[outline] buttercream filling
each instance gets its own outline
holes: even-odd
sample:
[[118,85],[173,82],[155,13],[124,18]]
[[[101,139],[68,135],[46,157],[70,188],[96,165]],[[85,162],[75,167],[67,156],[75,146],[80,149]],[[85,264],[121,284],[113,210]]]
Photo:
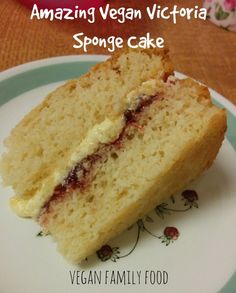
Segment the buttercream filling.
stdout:
[[127,131],[129,127],[133,127],[141,129],[144,128],[138,124],[140,117],[141,113],[155,101],[163,99],[163,94],[159,93],[155,93],[157,94],[148,96],[144,95],[138,97],[136,104],[134,108],[129,108],[125,111],[123,115],[124,125],[118,137],[114,140],[108,143],[100,143],[96,151],[92,154],[88,155],[77,163],[74,166],[69,172],[67,176],[64,178],[63,182],[56,186],[52,194],[43,206],[40,213],[40,217],[46,213],[50,213],[52,205],[56,202],[63,200],[74,191],[78,190],[82,193],[90,183],[92,179],[92,172],[96,163],[104,161],[107,155],[113,148],[118,149],[122,147],[122,142],[127,135]]

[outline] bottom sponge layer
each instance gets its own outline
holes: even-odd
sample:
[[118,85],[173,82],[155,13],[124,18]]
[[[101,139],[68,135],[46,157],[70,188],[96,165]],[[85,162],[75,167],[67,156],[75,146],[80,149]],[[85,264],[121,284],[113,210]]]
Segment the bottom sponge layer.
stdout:
[[208,90],[190,79],[168,83],[164,83],[156,89],[153,85],[153,94],[162,98],[155,99],[136,114],[130,117],[128,112],[124,113],[127,123],[118,140],[109,145],[101,146],[93,156],[99,156],[89,167],[90,169],[83,181],[83,186],[78,185],[63,196],[56,198],[47,203],[47,207],[42,210],[39,220],[45,231],[50,233],[57,242],[59,250],[70,262],[77,263],[93,253],[108,241],[127,228],[175,192],[183,188],[211,165],[221,145],[226,127],[225,112],[212,105],[209,95]]

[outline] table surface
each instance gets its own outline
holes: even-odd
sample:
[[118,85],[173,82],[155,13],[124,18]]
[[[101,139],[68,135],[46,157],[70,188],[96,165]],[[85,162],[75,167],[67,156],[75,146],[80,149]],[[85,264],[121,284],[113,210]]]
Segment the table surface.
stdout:
[[[0,0],[0,71],[26,62],[54,56],[83,54],[82,49],[73,49],[73,35],[79,32],[83,32],[90,37],[96,36],[101,37],[107,37],[111,35],[121,36],[125,39],[132,35],[141,36],[150,31],[152,37],[164,37],[165,43],[169,46],[175,69],[200,81],[217,91],[236,104],[236,33],[229,32],[217,27],[208,21],[204,21],[196,19],[190,21],[179,18],[175,25],[169,21],[161,20],[155,20],[151,21],[145,18],[122,24],[109,20],[105,22],[98,18],[95,24],[91,24],[84,20],[68,21],[30,20],[31,11],[22,5],[16,0]],[[121,6],[137,8],[143,10],[149,5],[156,4],[166,6],[167,2],[163,0],[156,1],[140,1],[128,0],[124,1],[114,0],[109,0],[110,5],[117,8]],[[175,1],[167,1],[172,5],[176,4],[182,7],[193,7],[197,4],[201,6],[202,1],[183,0]],[[91,54],[108,54],[105,49],[97,47],[91,47],[88,52]]]

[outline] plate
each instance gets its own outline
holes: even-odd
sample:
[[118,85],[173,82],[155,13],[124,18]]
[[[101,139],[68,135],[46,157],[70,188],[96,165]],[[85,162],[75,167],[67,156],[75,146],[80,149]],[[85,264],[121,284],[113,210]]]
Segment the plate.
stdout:
[[[8,205],[9,198],[12,194],[11,189],[0,187],[0,229],[1,233],[0,248],[0,289],[1,293],[82,292],[121,292],[142,292],[146,290],[150,292],[236,292],[236,277],[234,273],[236,268],[236,235],[235,231],[236,215],[236,182],[235,178],[236,170],[236,107],[216,92],[211,90],[213,101],[218,105],[227,109],[228,123],[227,137],[213,166],[185,190],[175,195],[118,237],[104,246],[95,254],[87,259],[79,266],[74,266],[67,263],[56,250],[56,245],[49,236],[40,236],[40,227],[31,220],[19,218],[12,213]],[[4,152],[3,141],[10,131],[23,116],[43,99],[45,95],[67,80],[83,74],[93,65],[107,58],[106,56],[85,55],[51,58],[22,65],[0,73],[0,153]],[[181,79],[184,75],[176,73]]]

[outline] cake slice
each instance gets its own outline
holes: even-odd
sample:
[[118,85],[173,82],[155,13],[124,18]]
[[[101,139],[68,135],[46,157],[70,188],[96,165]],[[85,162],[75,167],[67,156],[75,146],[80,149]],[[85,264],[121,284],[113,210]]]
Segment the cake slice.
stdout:
[[[13,209],[20,215],[34,217],[41,225],[45,233],[50,233],[57,243],[60,252],[72,263],[78,263],[146,214],[172,194],[180,190],[197,177],[213,163],[223,140],[226,127],[226,113],[212,104],[208,90],[191,79],[179,80],[172,77],[166,78],[171,72],[169,64],[164,65],[167,59],[165,53],[157,54],[160,62],[153,67],[154,77],[142,78],[133,78],[131,71],[127,77],[127,67],[135,66],[135,60],[127,62],[127,56],[133,55],[137,57],[148,56],[149,63],[140,67],[143,71],[148,72],[152,66],[152,59],[157,58],[149,51],[136,51],[128,50],[96,68],[85,77],[72,82],[55,92],[18,125],[8,140],[8,153],[4,155],[1,168],[3,177],[7,184],[12,184],[17,194],[11,201]],[[123,81],[119,83],[115,78],[114,89],[123,88],[118,96],[115,90],[111,90],[112,77],[107,76],[106,82],[97,85],[96,90],[92,92],[94,74],[98,71],[103,74],[114,60],[126,60],[125,68],[120,65],[119,73],[114,73],[113,78],[118,74]],[[27,180],[25,176],[25,159],[28,163]],[[27,187],[19,188],[22,179]],[[31,153],[32,145],[40,148]],[[18,172],[17,177],[11,169],[11,165]],[[86,79],[86,87],[80,87]],[[31,177],[31,169],[35,177]],[[67,89],[71,89],[70,95]],[[44,165],[40,165],[41,159]]]
[[89,130],[103,122],[106,117],[110,119],[124,112],[127,107],[126,95],[144,81],[154,78],[166,80],[169,75],[174,72],[168,54],[168,50],[155,49],[145,50],[139,49],[133,50],[126,48],[116,53],[107,61],[99,64],[86,74],[78,79],[70,81],[50,94],[40,105],[26,116],[13,130],[5,142],[8,151],[3,157],[0,166],[0,172],[3,178],[3,183],[12,187],[16,196],[12,201],[12,207],[18,215],[26,217],[37,217],[39,207],[53,191],[54,186],[58,184],[64,175],[66,164]]

